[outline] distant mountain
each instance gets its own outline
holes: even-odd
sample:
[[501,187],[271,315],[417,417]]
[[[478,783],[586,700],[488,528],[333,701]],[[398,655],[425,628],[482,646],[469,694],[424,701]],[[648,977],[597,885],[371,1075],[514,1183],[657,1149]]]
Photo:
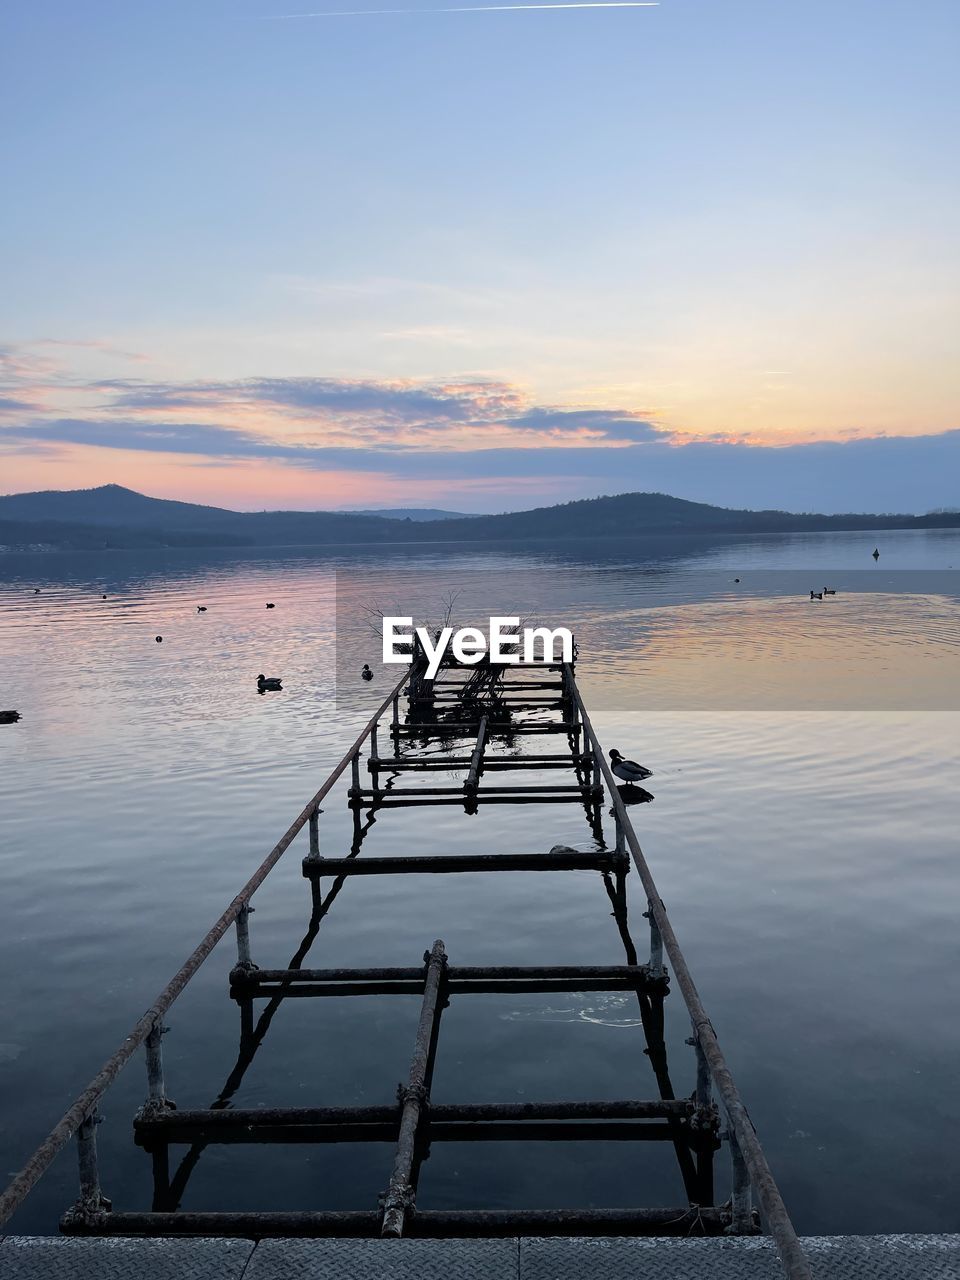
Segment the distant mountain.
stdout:
[[114,484],[90,490],[50,491],[0,497],[0,547],[99,549],[151,547],[216,546],[237,547],[366,543],[544,540],[554,541],[673,534],[748,534],[827,530],[960,527],[960,514],[953,512],[932,513],[925,516],[860,514],[832,515],[726,509],[655,493],[631,493],[500,515],[469,516],[446,513],[435,519],[396,518],[391,514],[275,511],[245,512],[152,498]]
[[473,518],[467,513],[462,513],[430,508],[397,508],[393,509],[359,509],[342,512],[341,514],[375,516],[386,519],[407,520],[418,522]]

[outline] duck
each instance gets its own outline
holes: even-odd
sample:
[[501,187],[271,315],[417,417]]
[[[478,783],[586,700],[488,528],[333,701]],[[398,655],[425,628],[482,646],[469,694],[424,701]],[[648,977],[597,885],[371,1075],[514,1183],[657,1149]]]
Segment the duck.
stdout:
[[282,688],[281,678],[273,677],[266,677],[263,673],[259,673],[257,680],[258,688],[260,692],[269,691],[280,691]]
[[836,589],[832,589],[824,586],[823,591],[823,595],[828,596],[832,596],[837,594]]
[[816,593],[812,589],[810,592],[810,600],[823,600],[823,592]]
[[611,763],[611,769],[615,776],[628,783],[635,783],[652,776],[652,770],[634,761],[625,759],[617,749],[613,749],[609,752]]
[[361,673],[361,678],[366,681],[371,681],[373,678],[373,673],[369,665],[365,663],[363,666]]
[[0,712],[0,724],[14,724],[22,718],[20,713],[15,710],[5,710]]
[[266,602],[266,608],[269,609],[274,609],[276,605],[272,602],[268,602],[267,604]]

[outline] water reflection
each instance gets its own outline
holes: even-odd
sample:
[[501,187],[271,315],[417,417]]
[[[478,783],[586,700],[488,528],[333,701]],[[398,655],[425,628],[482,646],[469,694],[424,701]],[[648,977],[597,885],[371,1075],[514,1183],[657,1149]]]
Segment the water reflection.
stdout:
[[[941,1013],[960,998],[955,960],[958,800],[957,692],[957,535],[884,537],[881,561],[862,590],[854,580],[864,557],[857,538],[782,539],[673,549],[482,549],[332,552],[5,557],[0,563],[0,707],[17,707],[25,718],[0,730],[0,865],[4,886],[0,963],[14,977],[1,996],[14,1050],[0,1053],[2,1139],[14,1169],[126,1032],[349,743],[378,700],[383,678],[360,685],[361,662],[379,658],[368,630],[352,630],[350,601],[404,594],[409,579],[429,605],[436,586],[463,572],[488,581],[472,603],[486,605],[499,576],[507,607],[575,620],[582,641],[581,683],[601,738],[653,766],[656,801],[632,812],[677,931],[801,1231],[958,1230],[955,1207],[943,1190],[960,1176],[960,1156],[942,1137],[960,1122],[955,1094],[923,1083],[950,1078],[960,1034]],[[408,963],[439,935],[460,963],[606,963],[626,945],[607,891],[599,914],[588,900],[601,875],[513,876],[430,876],[428,887],[388,888],[389,877],[357,877],[324,917],[309,954],[316,964]],[[634,1075],[633,1032],[594,1000],[476,995],[447,1009],[434,1087],[438,1099],[569,1096],[572,1077],[587,1096],[617,1098]],[[252,1108],[322,1096],[347,1106],[386,1102],[409,1057],[413,996],[373,1001],[361,1022],[345,1002],[287,1000],[227,1101]],[[647,1149],[635,1164],[625,1143],[595,1159],[582,1145],[496,1159],[480,1144],[436,1148],[423,1175],[429,1203],[576,1204],[587,1177],[604,1204],[653,1202],[676,1174]],[[324,815],[324,853],[349,857],[374,830],[378,855],[600,846],[582,804],[428,808],[368,804]],[[231,1149],[199,1160],[188,1191],[193,1205],[370,1203],[386,1179],[373,1151],[316,1156]],[[234,1008],[223,1000],[226,958],[215,957],[179,1005],[166,1049],[172,1096],[200,1106],[202,1081],[226,1080],[239,1065]],[[142,1098],[142,1077],[132,1069],[119,1079],[100,1138],[115,1200],[148,1205],[147,1162],[130,1144],[130,1116]],[[253,917],[258,961],[285,964],[304,929],[304,883],[296,862],[276,868]],[[14,1229],[49,1232],[75,1189],[73,1164],[42,1181]],[[678,1073],[691,1053],[667,1002],[663,1038]],[[257,672],[282,672],[284,695],[255,697]],[[347,637],[335,632],[348,570]],[[811,604],[808,591],[827,584],[838,597]],[[927,575],[904,589],[899,567]],[[751,681],[771,710],[753,712]],[[338,682],[343,642],[355,647]]]

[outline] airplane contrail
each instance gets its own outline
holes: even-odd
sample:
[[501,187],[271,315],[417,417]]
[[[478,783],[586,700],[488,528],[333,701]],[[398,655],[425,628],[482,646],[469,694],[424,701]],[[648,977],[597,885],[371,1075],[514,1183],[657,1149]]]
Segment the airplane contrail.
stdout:
[[409,8],[370,10],[326,11],[289,14],[264,15],[265,20],[289,20],[349,16],[362,16],[486,12],[527,10],[596,9],[640,8],[660,7],[660,0],[569,0],[565,2],[530,4],[507,4],[434,8],[429,9]]

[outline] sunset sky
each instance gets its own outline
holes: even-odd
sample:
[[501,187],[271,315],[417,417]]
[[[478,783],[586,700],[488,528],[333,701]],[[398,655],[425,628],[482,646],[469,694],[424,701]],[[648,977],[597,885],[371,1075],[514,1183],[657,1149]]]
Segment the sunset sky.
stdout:
[[955,0],[908,6],[883,0],[667,0],[650,7],[443,12],[415,0],[401,13],[297,17],[362,4],[256,0],[37,0],[4,7],[0,27],[4,197],[0,206],[0,492],[121,483],[148,493],[243,508],[429,505],[469,511],[512,509],[598,494],[650,488],[717,503],[813,510],[917,510],[960,505],[958,174],[960,13]]

